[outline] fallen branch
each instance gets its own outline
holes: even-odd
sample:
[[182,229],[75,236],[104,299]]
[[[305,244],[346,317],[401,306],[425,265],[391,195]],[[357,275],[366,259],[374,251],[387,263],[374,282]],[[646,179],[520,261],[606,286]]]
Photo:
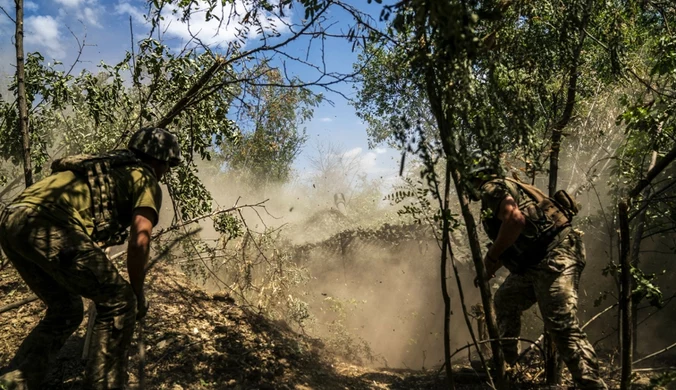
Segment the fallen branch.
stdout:
[[633,369],[634,372],[645,372],[664,371],[676,371],[676,367],[672,366],[670,367],[665,367],[647,368],[643,368]]
[[35,295],[32,295],[22,300],[5,306],[1,308],[0,309],[0,314],[22,306],[33,301],[37,300],[39,298]]

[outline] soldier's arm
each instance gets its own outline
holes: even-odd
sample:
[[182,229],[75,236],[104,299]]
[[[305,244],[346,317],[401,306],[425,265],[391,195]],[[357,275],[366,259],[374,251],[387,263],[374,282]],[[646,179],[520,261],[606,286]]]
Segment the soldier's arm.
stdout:
[[505,250],[515,243],[525,226],[526,222],[524,215],[520,211],[516,202],[510,195],[501,201],[497,218],[502,221],[498,234],[487,255],[491,260],[498,260]]
[[127,268],[131,285],[139,300],[144,298],[143,289],[145,274],[145,267],[148,258],[153,225],[157,216],[154,210],[148,207],[141,207],[134,210],[132,221],[130,228],[130,236],[128,245],[127,262]]

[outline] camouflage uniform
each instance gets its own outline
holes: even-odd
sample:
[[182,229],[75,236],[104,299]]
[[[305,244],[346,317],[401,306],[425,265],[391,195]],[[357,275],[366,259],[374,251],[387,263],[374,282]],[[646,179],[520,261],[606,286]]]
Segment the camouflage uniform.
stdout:
[[[0,378],[0,384],[20,389],[39,389],[58,352],[68,338],[79,326],[83,318],[82,296],[90,299],[96,304],[97,314],[86,368],[84,389],[121,389],[125,386],[129,346],[133,335],[137,306],[137,298],[129,283],[122,277],[101,248],[93,241],[92,200],[86,181],[69,170],[51,175],[28,188],[13,203],[4,210],[0,219],[0,246],[26,283],[48,307],[45,316],[21,344],[9,367],[10,372]],[[158,217],[161,203],[161,192],[157,179],[151,169],[145,166],[132,165],[115,168],[111,173],[110,183],[115,192],[116,218],[121,226],[129,227],[134,209],[141,207],[152,208]]]
[[[531,241],[537,233],[535,217],[542,214],[532,208],[533,201],[516,184],[500,179],[495,179],[481,186],[482,220],[490,238],[495,240],[500,223],[497,216],[500,204],[507,195],[513,198],[526,218],[526,226],[514,245],[500,258],[511,273],[495,293],[495,305],[500,337],[519,337],[521,325],[521,313],[537,302],[547,329],[550,333],[577,386],[584,389],[607,389],[598,375],[599,365],[593,348],[581,328],[577,315],[577,305],[580,274],[585,266],[585,250],[580,234],[568,226],[557,232],[539,248],[534,248]],[[513,364],[518,356],[518,341],[504,341],[502,345],[508,363]]]

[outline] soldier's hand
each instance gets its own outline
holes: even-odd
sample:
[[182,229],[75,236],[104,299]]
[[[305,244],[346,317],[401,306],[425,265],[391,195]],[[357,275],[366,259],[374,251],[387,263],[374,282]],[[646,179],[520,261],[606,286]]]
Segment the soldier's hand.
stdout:
[[487,253],[484,258],[484,264],[487,275],[489,280],[495,277],[496,272],[500,269],[502,265],[500,261],[501,260],[496,260],[491,258]]
[[137,314],[136,319],[138,320],[142,320],[146,315],[149,307],[149,303],[143,294],[139,297],[137,297]]

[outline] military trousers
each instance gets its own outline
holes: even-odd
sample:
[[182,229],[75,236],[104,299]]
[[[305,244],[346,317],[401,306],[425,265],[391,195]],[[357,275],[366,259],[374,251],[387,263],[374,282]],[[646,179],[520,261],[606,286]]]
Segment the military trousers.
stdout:
[[134,329],[136,313],[136,297],[130,285],[118,272],[101,248],[96,245],[89,236],[77,227],[60,225],[51,220],[46,212],[23,206],[9,206],[0,217],[0,245],[12,264],[30,288],[48,306],[44,317],[23,341],[8,367],[9,372],[0,378],[0,382],[14,388],[31,390],[41,388],[43,381],[54,363],[57,354],[68,338],[79,326],[83,318],[83,308],[82,297],[90,299],[96,304],[97,313],[85,371],[84,389],[123,389],[127,379],[128,352]]
[[[607,389],[599,374],[599,367],[596,354],[580,325],[577,315],[577,306],[580,275],[585,266],[585,251],[580,235],[573,230],[554,248],[550,249],[542,261],[518,274],[511,273],[496,291],[494,300],[499,331],[502,338],[519,337],[521,328],[521,314],[537,302],[547,330],[551,335],[556,347],[567,366],[577,387],[584,389]],[[515,362],[519,354],[517,341],[502,341],[506,361],[511,364]]]

